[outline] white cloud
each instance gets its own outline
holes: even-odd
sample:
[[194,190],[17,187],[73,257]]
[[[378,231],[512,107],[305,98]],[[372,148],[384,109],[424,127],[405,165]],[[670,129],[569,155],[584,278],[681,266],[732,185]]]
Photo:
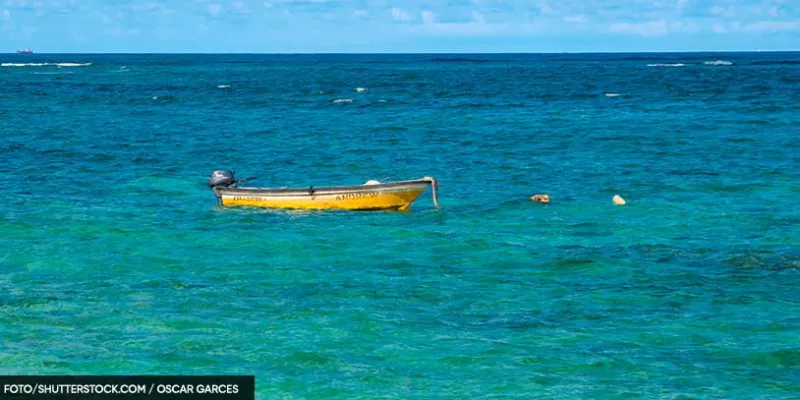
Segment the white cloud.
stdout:
[[720,15],[726,11],[725,7],[719,6],[714,6],[709,9],[709,12],[713,15]]
[[616,23],[609,26],[609,31],[619,33],[630,33],[642,36],[659,36],[666,35],[668,32],[667,23],[662,20],[658,21],[652,21],[641,23]]
[[413,35],[449,37],[490,37],[494,36],[499,37],[505,35],[525,36],[544,33],[552,32],[553,26],[545,22],[512,24],[508,23],[489,23],[472,21],[474,22],[452,23],[440,23],[417,25],[409,28],[408,33]]
[[424,23],[427,24],[431,24],[435,23],[436,18],[436,14],[430,11],[422,11],[421,13],[421,17]]
[[218,4],[210,4],[207,6],[209,14],[211,14],[213,16],[217,16],[220,12],[222,8],[222,6]]
[[240,13],[247,13],[250,11],[246,3],[243,2],[239,0],[232,1],[232,5],[235,10]]
[[668,24],[668,30],[678,32],[696,32],[701,30],[701,26],[697,22],[691,21],[673,21]]
[[9,10],[4,10],[3,13],[3,18],[7,20],[11,18],[11,14]]
[[269,1],[265,1],[263,4],[264,7],[267,8],[271,8],[273,6],[272,3],[268,2]]
[[137,4],[134,4],[130,6],[131,10],[136,11],[151,11],[155,10],[159,8],[159,4],[153,3],[141,3]]
[[576,15],[574,16],[570,16],[562,18],[565,22],[582,23],[587,21],[586,17],[583,15]]
[[401,21],[408,21],[411,19],[410,15],[401,9],[397,8],[392,8],[392,16],[394,20]]
[[546,3],[542,3],[539,7],[542,15],[551,15],[555,14],[555,10],[548,4]]
[[440,23],[428,25],[425,25],[431,28],[426,33],[448,36],[487,36],[501,33],[503,29],[503,25],[495,24],[489,24],[473,22],[468,23]]
[[357,18],[364,18],[369,17],[369,12],[365,11],[367,10],[360,9],[355,11],[354,11],[352,15]]
[[472,18],[474,22],[481,24],[485,23],[485,19],[483,15],[479,12],[475,11],[472,11]]
[[773,32],[800,30],[800,21],[761,21],[745,25],[743,28],[745,31],[752,32],[762,32],[766,31]]
[[681,15],[683,14],[685,9],[687,8],[688,0],[676,0],[676,4],[675,9],[677,14]]
[[714,23],[712,30],[714,33],[723,34],[728,33],[728,30],[720,23]]
[[114,29],[107,29],[103,32],[116,37],[135,36],[139,35],[141,31],[138,29],[133,28],[129,29],[121,29],[118,28]]

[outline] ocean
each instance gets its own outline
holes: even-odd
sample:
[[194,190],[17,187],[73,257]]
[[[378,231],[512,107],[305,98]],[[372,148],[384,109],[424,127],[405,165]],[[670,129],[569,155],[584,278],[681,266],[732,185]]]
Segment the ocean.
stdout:
[[[461,399],[496,398],[600,399],[798,399],[800,381],[800,53],[210,55],[0,55],[0,173],[4,190],[0,229],[0,374],[255,374],[258,399]],[[434,208],[429,189],[405,212],[282,211],[219,207],[205,182],[215,169],[233,169],[239,177],[258,176],[253,185],[272,187],[315,187],[434,177],[439,180],[439,211]],[[549,205],[529,201],[537,193],[550,194]],[[612,205],[615,193],[627,200],[625,207]]]

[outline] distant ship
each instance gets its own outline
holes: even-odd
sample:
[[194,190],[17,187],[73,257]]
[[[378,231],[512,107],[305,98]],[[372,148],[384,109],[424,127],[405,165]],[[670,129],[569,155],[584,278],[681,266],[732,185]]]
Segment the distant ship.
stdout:
[[27,48],[23,50],[16,50],[16,53],[19,54],[31,54],[34,52],[31,49]]

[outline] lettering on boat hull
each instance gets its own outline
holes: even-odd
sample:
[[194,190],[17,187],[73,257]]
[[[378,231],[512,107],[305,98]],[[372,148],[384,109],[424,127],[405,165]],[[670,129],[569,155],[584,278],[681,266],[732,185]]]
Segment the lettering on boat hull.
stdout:
[[337,201],[350,200],[366,198],[375,198],[380,194],[377,192],[361,192],[357,193],[349,193],[337,195],[335,199]]
[[236,196],[232,196],[233,201],[259,201],[263,199],[259,197],[258,197]]

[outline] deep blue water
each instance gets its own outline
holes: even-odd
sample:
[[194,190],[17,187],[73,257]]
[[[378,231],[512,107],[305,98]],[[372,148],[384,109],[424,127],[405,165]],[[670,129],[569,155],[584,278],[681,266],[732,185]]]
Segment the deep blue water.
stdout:
[[[800,53],[695,53],[687,54],[398,55],[0,55],[0,173],[5,191],[0,223],[0,370],[1,374],[255,374],[259,399],[403,398],[712,399],[797,399],[800,385]],[[440,182],[440,212],[434,209],[428,191],[406,213],[296,212],[218,208],[205,182],[213,169],[232,169],[263,186],[323,186],[435,176]],[[550,194],[549,206],[528,201],[534,193]],[[625,206],[611,205],[614,193],[628,200]]]

